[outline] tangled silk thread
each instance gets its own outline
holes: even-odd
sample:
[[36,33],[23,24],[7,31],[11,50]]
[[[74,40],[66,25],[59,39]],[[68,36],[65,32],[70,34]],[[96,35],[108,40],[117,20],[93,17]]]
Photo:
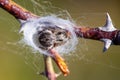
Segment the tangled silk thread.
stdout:
[[[36,19],[32,19],[28,20],[22,24],[22,26],[20,32],[23,32],[24,37],[23,40],[26,44],[32,47],[36,50],[40,52],[40,53],[47,54],[48,54],[47,51],[48,50],[42,49],[45,47],[39,47],[41,46],[41,42],[40,44],[38,33],[45,30],[46,29],[51,28],[49,27],[54,28],[65,30],[67,30],[70,34],[70,38],[65,40],[66,39],[62,39],[66,41],[65,42],[63,45],[56,46],[55,49],[57,51],[61,54],[64,53],[70,53],[72,50],[73,52],[77,43],[78,42],[77,37],[74,31],[74,28],[72,27],[76,26],[71,22],[69,20],[65,20],[57,17],[55,16],[47,16],[45,17],[41,17]],[[51,46],[47,47],[49,48],[53,47]],[[51,33],[50,32],[46,30],[46,32],[47,32]],[[51,41],[51,43],[49,45],[53,43]],[[63,37],[62,35],[61,37]]]

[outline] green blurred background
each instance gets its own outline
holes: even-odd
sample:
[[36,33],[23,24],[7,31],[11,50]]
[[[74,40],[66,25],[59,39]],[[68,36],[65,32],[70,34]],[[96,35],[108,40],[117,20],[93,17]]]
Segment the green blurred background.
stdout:
[[[42,72],[44,69],[44,65],[42,55],[38,53],[36,53],[27,46],[22,43],[21,42],[22,37],[19,33],[20,25],[16,19],[12,16],[2,9],[0,7],[0,80],[46,80],[46,78],[37,74],[38,71]],[[68,18],[73,21],[78,25],[83,25],[92,27],[96,27],[103,26],[105,23],[105,12],[109,12],[110,15],[116,28],[120,29],[119,24],[120,26],[120,20],[119,16],[120,12],[120,6],[119,0],[13,0],[17,3],[34,13],[38,15],[44,16],[49,14],[52,13],[64,18]],[[62,76],[58,77],[58,80],[120,80],[120,46],[111,46],[109,50],[107,52],[103,53],[102,54],[103,43],[101,42],[96,41],[92,40],[79,39],[79,43],[76,50],[72,53],[65,55],[64,56],[71,72],[69,76],[66,77]]]

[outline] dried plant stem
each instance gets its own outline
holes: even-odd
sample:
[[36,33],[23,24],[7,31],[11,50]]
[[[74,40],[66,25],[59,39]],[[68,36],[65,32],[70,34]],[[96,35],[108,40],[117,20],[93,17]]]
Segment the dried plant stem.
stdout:
[[54,71],[51,57],[49,56],[43,55],[44,59],[45,66],[45,70],[44,74],[48,79],[49,80],[56,80],[56,73]]
[[67,65],[65,61],[56,50],[52,49],[50,49],[49,52],[49,54],[53,55],[51,56],[52,58],[55,62],[65,77],[66,76],[70,73],[70,72]]

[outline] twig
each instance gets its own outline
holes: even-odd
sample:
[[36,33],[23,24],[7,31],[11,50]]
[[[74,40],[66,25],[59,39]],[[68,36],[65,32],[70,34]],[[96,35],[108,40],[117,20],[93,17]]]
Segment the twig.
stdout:
[[104,46],[103,51],[104,52],[112,45],[120,45],[120,30],[117,30],[112,23],[112,21],[109,14],[107,12],[106,17],[106,22],[104,26],[102,27],[95,28],[83,27],[79,27],[81,28],[77,27],[76,26],[75,31],[78,37],[85,38],[86,39],[90,39],[102,41],[104,42]]
[[9,0],[0,0],[0,6],[12,15],[16,18],[18,19],[25,20],[29,19],[30,18],[34,18],[38,17],[38,16],[25,9],[14,2],[15,1]]
[[48,78],[48,80],[56,80],[56,78],[62,73],[56,74],[53,67],[52,61],[50,56],[43,55],[44,59],[45,67],[45,72],[40,73]]
[[65,60],[61,57],[59,53],[56,53],[58,52],[53,49],[50,49],[49,52],[49,54],[53,55],[51,56],[52,58],[56,63],[63,74],[65,76],[67,76],[70,72],[67,65],[66,66]]

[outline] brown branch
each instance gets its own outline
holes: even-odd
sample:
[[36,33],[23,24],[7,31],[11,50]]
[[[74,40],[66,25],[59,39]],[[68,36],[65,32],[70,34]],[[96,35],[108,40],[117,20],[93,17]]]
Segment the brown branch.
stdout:
[[119,45],[120,44],[119,40],[120,30],[111,31],[109,32],[101,30],[98,28],[90,28],[86,27],[88,28],[83,27],[81,28],[76,28],[76,31],[75,31],[78,37],[84,38],[87,39],[99,40],[104,39],[108,39],[112,40],[115,45]]
[[[105,31],[100,29],[101,28],[96,28],[82,27],[78,28],[80,27],[76,27],[75,30],[75,31],[78,36],[79,37],[83,37],[89,39],[100,40],[104,38],[104,39],[108,39],[112,40],[112,42],[116,45],[120,45],[120,39],[119,34],[120,36],[120,31],[118,30],[109,31],[109,30],[107,31],[106,29]],[[18,19],[26,20],[30,18],[37,18],[38,16],[25,9],[11,0],[0,0],[0,6],[11,14]],[[110,19],[110,17],[108,13],[107,15],[106,24],[105,24],[106,26],[109,22],[110,23],[108,19]]]
[[104,47],[103,52],[107,50],[111,45],[120,45],[120,30],[117,30],[112,23],[112,21],[108,13],[107,12],[106,19],[106,24],[102,27],[95,28],[83,27],[77,27],[75,28],[75,32],[77,36],[82,38],[89,39],[97,40],[105,42],[104,43]]
[[109,32],[105,31],[101,30],[98,28],[87,28],[83,27],[85,28],[76,28],[75,33],[76,31],[77,36],[82,38],[95,40],[102,41],[104,42],[104,46],[103,51],[104,53],[110,46],[111,45],[120,45],[120,30],[117,30],[111,31],[110,32],[108,31]]
[[16,18],[19,19],[26,20],[30,18],[33,18],[38,17],[38,16],[25,9],[17,4],[11,0],[0,0],[0,6],[12,15]]
[[[115,45],[119,45],[120,43],[120,39],[119,34],[120,36],[120,30],[115,30],[111,31],[107,30],[109,31],[105,30],[106,31],[99,29],[101,28],[96,28],[82,27],[78,28],[80,27],[75,27],[75,31],[78,36],[79,37],[83,37],[89,39],[99,40],[103,38],[106,38],[112,40]],[[14,2],[15,1],[9,0],[0,0],[0,6],[11,14],[18,19],[26,20],[30,18],[37,18],[38,16],[25,9],[19,5]],[[106,26],[109,22],[110,23],[108,19],[110,18],[109,14],[107,14],[106,24],[105,24]]]

